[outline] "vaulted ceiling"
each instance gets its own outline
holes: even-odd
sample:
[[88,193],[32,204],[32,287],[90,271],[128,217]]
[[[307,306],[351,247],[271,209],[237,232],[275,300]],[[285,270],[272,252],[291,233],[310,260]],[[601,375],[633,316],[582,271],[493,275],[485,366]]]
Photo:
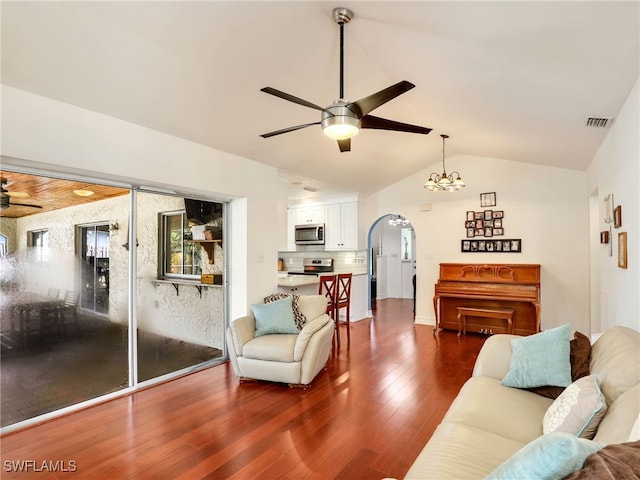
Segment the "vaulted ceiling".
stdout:
[[[585,126],[588,116],[615,117],[639,74],[639,3],[635,1],[501,2],[413,1],[368,2],[164,1],[20,2],[2,1],[2,83],[128,121],[275,166],[290,178],[317,186],[330,185],[339,190],[369,193],[437,163],[441,158],[441,133],[448,133],[447,156],[461,153],[585,170],[608,130]],[[351,8],[356,16],[345,28],[345,97],[354,101],[404,79],[417,86],[374,111],[377,116],[433,128],[429,136],[367,129],[352,139],[352,152],[344,153],[315,126],[266,139],[258,135],[289,126],[319,121],[320,112],[259,92],[267,85],[325,107],[338,97],[339,30],[330,13],[337,6]]]

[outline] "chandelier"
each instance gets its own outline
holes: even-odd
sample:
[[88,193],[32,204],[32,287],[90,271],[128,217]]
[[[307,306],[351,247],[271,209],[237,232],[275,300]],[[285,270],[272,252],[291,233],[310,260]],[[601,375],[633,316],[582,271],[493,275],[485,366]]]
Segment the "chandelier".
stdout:
[[446,174],[445,159],[445,139],[450,137],[447,135],[441,134],[443,146],[442,149],[443,154],[442,158],[443,168],[443,172],[441,175],[435,172],[431,173],[428,179],[424,185],[424,187],[430,191],[457,191],[466,186],[459,173],[460,172],[455,171],[448,175]]
[[389,225],[394,226],[406,226],[410,224],[410,221],[409,221],[404,217],[400,215],[392,215],[390,219],[388,221]]

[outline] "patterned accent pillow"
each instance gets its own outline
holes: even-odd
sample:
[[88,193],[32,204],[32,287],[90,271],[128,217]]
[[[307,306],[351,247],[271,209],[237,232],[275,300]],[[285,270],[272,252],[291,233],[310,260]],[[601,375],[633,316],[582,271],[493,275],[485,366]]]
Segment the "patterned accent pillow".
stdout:
[[294,318],[295,323],[298,330],[301,330],[304,326],[306,322],[306,318],[304,314],[300,311],[298,301],[300,296],[296,294],[282,293],[275,293],[264,298],[264,304],[269,303],[280,300],[285,298],[292,297],[292,307]]
[[572,434],[582,438],[590,439],[594,437],[598,426],[607,409],[606,402],[601,392],[595,375],[589,375],[580,379],[568,386],[565,390],[551,405],[546,412],[543,419],[543,433],[563,432]]

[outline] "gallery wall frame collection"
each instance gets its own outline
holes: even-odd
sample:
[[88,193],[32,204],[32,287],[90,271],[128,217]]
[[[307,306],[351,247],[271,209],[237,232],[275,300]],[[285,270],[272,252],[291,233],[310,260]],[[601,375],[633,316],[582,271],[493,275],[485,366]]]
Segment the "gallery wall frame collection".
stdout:
[[[609,231],[600,231],[600,243],[609,245],[609,256],[613,256],[613,233],[611,223],[615,229],[622,227],[622,205],[615,206],[613,194],[611,193],[605,196],[604,201],[605,210],[604,215],[604,222],[609,225]],[[627,232],[619,232],[617,239],[617,267],[627,269]]]
[[[504,210],[486,209],[479,211],[466,211],[465,223],[466,239],[461,240],[461,252],[517,253],[521,253],[522,249],[522,239],[498,239],[494,238],[504,236],[504,225],[503,220],[505,216]],[[480,193],[480,204],[481,208],[497,206],[496,192]]]

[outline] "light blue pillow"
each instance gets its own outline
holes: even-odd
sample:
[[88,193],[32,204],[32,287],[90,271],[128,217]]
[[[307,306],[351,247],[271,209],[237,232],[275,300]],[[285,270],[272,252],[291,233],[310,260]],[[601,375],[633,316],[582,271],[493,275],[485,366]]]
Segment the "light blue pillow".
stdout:
[[593,441],[577,437],[568,433],[550,433],[539,437],[523,447],[499,466],[484,479],[487,480],[558,480],[583,467],[584,462],[589,455],[601,449],[603,445]]
[[551,385],[550,386],[566,387],[572,383],[570,356],[570,340],[571,328],[568,323],[533,335],[511,340],[511,347],[512,353],[509,370],[502,381],[502,385],[510,387],[523,388],[528,388]]
[[292,305],[293,297],[288,297],[281,300],[264,304],[254,304],[251,306],[255,319],[256,326],[255,337],[270,334],[298,334],[299,330],[296,326]]

